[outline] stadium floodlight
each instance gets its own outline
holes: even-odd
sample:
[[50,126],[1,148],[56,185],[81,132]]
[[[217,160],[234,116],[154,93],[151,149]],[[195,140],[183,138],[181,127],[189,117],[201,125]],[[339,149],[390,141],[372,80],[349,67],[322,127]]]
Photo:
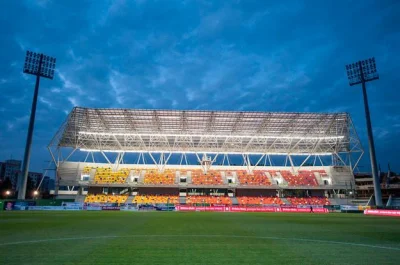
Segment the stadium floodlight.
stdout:
[[147,134],[133,133],[119,133],[97,132],[93,132],[79,131],[78,134],[85,135],[89,135],[112,136],[146,136],[144,137],[153,136],[159,136],[168,137],[172,136],[191,137],[215,137],[238,138],[260,138],[264,139],[268,138],[273,139],[298,139],[321,140],[330,140],[343,139],[345,136],[314,136],[316,137],[310,136],[278,136],[270,135],[272,136],[264,135],[257,136],[253,135],[247,135],[215,134],[173,134],[163,133],[153,134],[145,133]]
[[[146,150],[108,150],[90,149],[80,148],[79,151],[84,152],[91,152],[98,153],[96,152],[111,153],[158,153],[163,154],[167,153],[178,154],[190,154],[203,153],[205,152],[199,151],[183,151],[181,150],[177,151],[155,150],[150,150],[152,151]],[[243,155],[241,154],[250,155],[271,155],[286,156],[287,154],[288,153],[270,152],[236,152],[232,151],[228,152],[210,151],[206,151],[207,154],[228,154],[226,153],[232,154],[236,154]],[[308,152],[300,153],[293,152],[289,154],[292,155],[303,155],[301,156],[307,155],[330,156],[334,155],[333,154],[332,152],[327,152],[315,153],[317,152],[312,153]]]
[[29,51],[27,51],[25,61],[24,68],[23,72],[29,74],[35,75],[38,77],[42,77],[50,79],[53,79],[54,75],[55,66],[56,60],[54,57],[52,57],[42,54],[36,53]]
[[382,206],[382,200],[380,184],[380,178],[378,174],[378,169],[376,159],[374,142],[370,117],[370,113],[369,109],[367,93],[366,88],[366,82],[367,82],[379,79],[379,76],[377,72],[375,58],[369,58],[369,59],[361,61],[346,65],[347,76],[348,76],[350,86],[362,84],[363,95],[368,137],[370,158],[373,179],[375,198],[375,202],[377,206]]
[[27,182],[29,165],[30,161],[30,157],[32,141],[32,137],[34,128],[36,108],[39,89],[40,77],[43,77],[52,80],[54,76],[54,72],[55,68],[56,60],[55,58],[40,53],[36,53],[31,51],[27,51],[23,71],[24,73],[34,75],[36,76],[36,81],[32,105],[29,124],[26,144],[22,171],[22,175],[19,176],[19,180],[18,199],[25,199],[26,188]]

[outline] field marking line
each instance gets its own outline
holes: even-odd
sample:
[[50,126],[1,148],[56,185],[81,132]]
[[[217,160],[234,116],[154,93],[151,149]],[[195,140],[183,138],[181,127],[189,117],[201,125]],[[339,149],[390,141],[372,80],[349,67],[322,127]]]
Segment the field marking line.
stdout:
[[372,248],[392,250],[400,251],[400,248],[387,246],[375,245],[359,243],[343,242],[339,241],[321,240],[316,239],[294,238],[277,237],[259,236],[251,236],[229,235],[127,235],[123,236],[113,235],[103,236],[79,237],[57,238],[49,239],[33,240],[12,242],[0,243],[0,247],[2,246],[17,245],[26,244],[41,243],[59,241],[79,240],[94,239],[102,239],[119,238],[152,237],[194,237],[217,238],[236,238],[259,239],[282,240],[293,241],[310,242],[317,243],[332,244],[352,246]]

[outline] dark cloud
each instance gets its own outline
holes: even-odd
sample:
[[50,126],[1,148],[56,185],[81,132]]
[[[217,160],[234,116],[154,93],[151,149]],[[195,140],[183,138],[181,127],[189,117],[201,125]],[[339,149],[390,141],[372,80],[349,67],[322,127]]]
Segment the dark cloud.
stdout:
[[[361,88],[348,86],[344,68],[344,64],[372,56],[376,57],[381,79],[368,85],[378,160],[383,165],[390,161],[395,169],[400,170],[397,154],[400,149],[400,113],[396,85],[399,80],[398,70],[400,33],[399,20],[400,2],[393,1],[296,1],[281,3],[276,1],[178,1],[79,1],[8,1],[0,10],[0,31],[2,38],[0,53],[2,60],[0,67],[0,161],[11,156],[22,158],[34,82],[34,77],[21,74],[26,49],[44,52],[57,58],[57,72],[54,81],[42,80],[34,138],[32,167],[40,171],[44,161],[49,159],[46,146],[74,105],[97,107],[154,108],[328,112],[345,111],[350,113],[365,149],[367,148],[364,114]],[[360,163],[368,170],[368,154]]]

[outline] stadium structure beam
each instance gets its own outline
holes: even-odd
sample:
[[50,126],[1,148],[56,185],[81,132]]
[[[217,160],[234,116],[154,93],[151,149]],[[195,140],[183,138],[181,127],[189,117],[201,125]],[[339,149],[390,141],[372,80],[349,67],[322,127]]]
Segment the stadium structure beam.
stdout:
[[173,153],[168,153],[168,155],[166,159],[165,157],[165,153],[160,153],[160,156],[158,162],[155,158],[152,152],[150,152],[148,153],[155,165],[156,165],[159,172],[163,172],[165,167],[167,164],[172,154]]
[[87,152],[87,154],[84,160],[85,163],[89,157],[89,156],[91,153],[92,152]]
[[349,152],[351,159],[354,154],[358,155],[358,157],[356,157],[354,165],[351,166],[353,173],[355,169],[358,165],[364,153],[364,151],[363,147],[356,130],[355,129],[352,119],[349,116],[349,128],[348,126],[349,134],[349,140],[350,150]]
[[252,173],[254,169],[258,166],[261,161],[266,155],[267,154],[265,154],[261,155],[261,157],[259,159],[250,171]]
[[[262,156],[272,165],[271,157],[290,154],[292,157],[299,156],[331,155],[335,152],[350,150],[358,151],[358,147],[348,146],[357,142],[348,137],[348,132],[342,129],[347,128],[349,115],[344,113],[329,114],[297,113],[230,112],[143,110],[115,109],[91,109],[75,107],[51,142],[49,146],[61,149],[73,147],[85,152],[124,153],[126,158],[129,152],[139,154],[139,162],[145,159],[145,154],[151,153],[176,154],[219,154],[224,155],[223,163],[229,162],[230,156],[246,154],[251,159]],[[58,160],[64,160],[59,155]]]
[[290,154],[288,154],[288,158],[292,169],[292,172],[295,172],[294,165],[293,161]]
[[109,164],[111,165],[112,164],[106,155],[103,151],[100,151],[100,152],[106,160],[108,163]]

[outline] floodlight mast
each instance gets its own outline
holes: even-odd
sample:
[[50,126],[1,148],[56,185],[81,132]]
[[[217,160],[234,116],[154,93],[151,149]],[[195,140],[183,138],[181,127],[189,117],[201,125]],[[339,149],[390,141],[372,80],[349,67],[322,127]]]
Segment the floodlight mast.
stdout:
[[375,198],[375,204],[378,206],[383,206],[382,199],[380,183],[380,177],[378,173],[378,169],[376,159],[374,141],[371,122],[370,115],[367,93],[366,88],[366,82],[367,82],[379,79],[379,76],[376,70],[375,58],[370,58],[363,61],[359,61],[352,64],[346,65],[346,68],[350,86],[362,84],[363,95],[365,112],[367,129],[369,146],[370,159],[373,179]]
[[36,81],[30,116],[30,120],[29,124],[27,137],[25,149],[22,173],[19,177],[18,199],[25,199],[27,182],[30,160],[32,140],[33,132],[34,128],[36,108],[39,89],[40,77],[48,78],[49,79],[53,79],[56,60],[55,58],[41,54],[28,51],[27,50],[23,72],[29,74],[36,76]]

